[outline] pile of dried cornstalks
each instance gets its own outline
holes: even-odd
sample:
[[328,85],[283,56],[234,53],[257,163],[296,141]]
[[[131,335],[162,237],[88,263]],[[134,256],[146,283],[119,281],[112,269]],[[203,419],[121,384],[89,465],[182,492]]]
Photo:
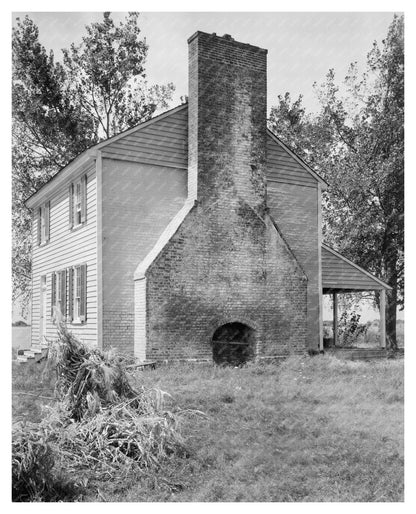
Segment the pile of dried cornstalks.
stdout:
[[57,374],[56,391],[59,402],[53,407],[47,407],[47,415],[39,425],[29,425],[18,424],[14,427],[13,446],[13,500],[18,501],[54,500],[55,491],[50,491],[52,467],[56,476],[66,473],[77,477],[78,484],[86,485],[92,481],[108,479],[119,480],[133,472],[141,473],[159,467],[168,456],[186,454],[184,443],[179,431],[180,419],[191,411],[170,412],[164,409],[164,393],[159,390],[135,390],[126,371],[126,360],[112,352],[104,352],[87,347],[61,326],[59,330],[59,340],[51,346],[50,363],[56,367]]
[[[86,414],[94,414],[104,407],[115,404],[124,400],[132,400],[130,406],[136,409],[139,414],[142,410],[141,403],[142,403],[143,391],[138,392],[134,390],[125,371],[126,359],[110,350],[105,352],[95,348],[91,348],[79,341],[66,328],[62,323],[59,328],[59,338],[51,347],[49,354],[49,363],[56,368],[57,373],[56,392],[57,396],[62,402],[70,417],[77,421],[81,420]],[[143,403],[147,406],[147,402],[143,397]]]

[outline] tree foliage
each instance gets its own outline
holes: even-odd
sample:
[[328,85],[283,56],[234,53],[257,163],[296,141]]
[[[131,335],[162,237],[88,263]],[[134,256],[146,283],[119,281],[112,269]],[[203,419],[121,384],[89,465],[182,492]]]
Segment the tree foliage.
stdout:
[[13,280],[13,297],[22,296],[23,303],[28,300],[30,293],[31,265],[31,215],[23,202],[56,173],[64,165],[88,147],[100,141],[150,118],[157,108],[166,108],[174,90],[173,84],[148,86],[145,77],[145,66],[148,50],[147,42],[141,38],[138,23],[139,13],[129,13],[125,20],[117,26],[107,11],[102,21],[86,26],[86,34],[79,45],[72,44],[69,50],[63,50],[63,61],[58,63],[52,52],[48,52],[39,40],[39,29],[27,15],[23,20],[18,19],[12,35],[12,162],[13,184],[12,213],[13,253],[12,258]]
[[125,22],[117,27],[107,11],[102,22],[94,23],[86,27],[87,34],[80,45],[71,44],[70,50],[64,50],[64,62],[70,81],[72,95],[94,122],[96,132],[107,138],[142,121],[149,119],[158,107],[166,108],[174,89],[172,84],[148,87],[144,67],[148,51],[148,46],[145,39],[140,39],[140,29],[138,25],[139,13],[131,12]]
[[270,123],[272,129],[303,158],[326,178],[331,186],[323,199],[324,237],[329,244],[388,283],[393,289],[388,294],[387,319],[387,332],[390,345],[394,348],[396,344],[396,306],[403,306],[404,201],[404,18],[395,16],[391,24],[386,38],[380,46],[375,42],[367,57],[366,71],[360,75],[357,64],[352,63],[342,88],[337,84],[334,70],[329,71],[323,84],[314,84],[320,103],[320,110],[317,114],[307,113],[302,104],[302,97],[293,102],[288,94],[278,97],[278,105],[271,110]]

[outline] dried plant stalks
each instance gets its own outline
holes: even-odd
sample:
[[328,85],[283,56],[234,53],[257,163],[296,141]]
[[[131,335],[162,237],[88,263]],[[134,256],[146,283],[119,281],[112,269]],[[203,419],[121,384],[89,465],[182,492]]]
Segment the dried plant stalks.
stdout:
[[53,407],[47,407],[47,415],[39,425],[15,424],[13,435],[13,497],[15,501],[47,501],[57,495],[53,477],[60,475],[60,484],[65,483],[61,475],[77,476],[77,481],[68,482],[68,489],[74,490],[90,481],[110,479],[122,480],[124,476],[133,472],[143,473],[147,470],[157,468],[170,456],[186,454],[184,442],[180,434],[180,419],[190,411],[171,412],[164,409],[164,400],[166,394],[159,390],[135,390],[126,371],[127,360],[111,351],[105,352],[90,348],[75,338],[63,324],[59,325],[59,340],[51,345],[48,364],[55,367],[57,375],[56,390],[58,401]]
[[49,361],[56,369],[57,374],[56,393],[67,409],[70,417],[79,421],[94,406],[96,410],[123,400],[137,398],[134,407],[140,408],[140,394],[132,387],[125,369],[126,365],[125,359],[111,350],[105,352],[95,348],[91,348],[74,337],[61,322],[58,333],[60,338],[50,346]]

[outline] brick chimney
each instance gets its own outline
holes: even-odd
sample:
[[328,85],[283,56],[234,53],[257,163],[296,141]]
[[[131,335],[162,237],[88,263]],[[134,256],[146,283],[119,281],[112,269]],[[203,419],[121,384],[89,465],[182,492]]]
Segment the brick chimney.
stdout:
[[227,203],[232,198],[238,198],[246,203],[260,215],[264,213],[266,198],[265,170],[266,162],[266,80],[267,50],[235,41],[230,35],[219,36],[198,31],[188,39],[189,51],[189,126],[188,195],[204,206],[208,202]]
[[237,351],[242,351],[241,343],[248,344],[244,358],[274,356],[291,351],[305,351],[306,300],[307,284],[302,270],[282,238],[266,208],[266,50],[234,41],[228,34],[222,37],[198,32],[189,39],[189,129],[188,194],[191,201],[186,203],[170,225],[164,245],[145,272],[146,284],[137,289],[137,305],[144,305],[145,319],[141,318],[137,330],[144,336],[147,359],[219,359],[225,343],[235,338]]

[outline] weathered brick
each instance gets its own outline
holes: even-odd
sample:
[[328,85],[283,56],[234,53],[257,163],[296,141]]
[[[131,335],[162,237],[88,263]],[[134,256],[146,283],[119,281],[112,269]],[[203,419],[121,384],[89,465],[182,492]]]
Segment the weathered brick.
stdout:
[[267,209],[265,172],[266,160],[266,50],[198,32],[190,41],[189,100],[189,150],[188,193],[197,203],[146,273],[147,289],[146,327],[147,343],[146,356],[157,360],[188,359],[212,359],[212,338],[216,329],[225,323],[240,322],[255,330],[256,358],[275,358],[293,352],[304,352],[306,347],[307,280],[293,255],[276,229]]

